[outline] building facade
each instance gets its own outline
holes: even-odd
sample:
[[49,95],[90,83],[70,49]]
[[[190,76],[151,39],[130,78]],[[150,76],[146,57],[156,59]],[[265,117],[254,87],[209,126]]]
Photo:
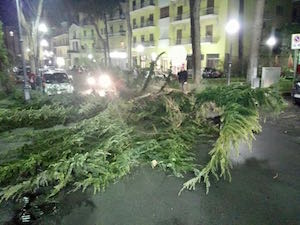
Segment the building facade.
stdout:
[[[192,52],[191,37],[189,0],[130,0],[130,12],[132,32],[132,50],[133,64],[142,67],[148,67],[151,61],[155,59],[160,53],[164,52],[158,62],[158,68],[165,71],[171,68],[175,73],[182,67],[190,69]],[[202,67],[214,67],[222,70],[226,68],[231,40],[233,44],[233,69],[245,71],[248,57],[250,53],[251,39],[251,32],[255,14],[255,1],[241,0],[202,0],[200,9],[201,63]],[[108,38],[112,65],[127,68],[127,27],[125,17],[121,8],[115,10],[114,14],[107,16],[107,27],[102,19],[97,22],[97,29],[87,19],[86,15],[80,14],[78,24],[73,24],[69,27],[68,32],[54,38],[54,45],[55,51],[59,57],[66,57],[67,66],[79,66],[87,62],[104,63],[104,48],[103,43],[100,39],[97,30],[104,40]],[[292,21],[292,15],[299,12],[292,8],[296,1],[266,0],[261,48],[263,53],[263,57],[269,55],[269,50],[265,43],[270,36],[278,33],[281,27]],[[225,30],[226,23],[232,18],[237,18],[242,26],[238,35],[229,36]],[[65,42],[59,40],[68,40]]]
[[[165,53],[158,62],[159,66],[162,70],[166,70],[172,66],[174,73],[183,66],[188,68],[192,53],[190,29],[190,13],[189,0],[130,0],[130,12],[133,30],[133,53],[135,62],[143,67],[148,65],[151,60],[157,55],[164,51]],[[249,55],[251,39],[251,27],[254,21],[255,9],[255,1],[227,0],[202,0],[200,12],[201,36],[201,63],[203,67],[214,67],[223,69],[227,63],[229,50],[229,44],[232,38],[233,44],[233,59],[236,63],[237,67],[241,68]],[[280,27],[291,20],[292,1],[268,0],[266,2],[264,20],[263,41],[271,35]],[[225,28],[227,21],[231,18],[236,18],[240,20],[241,28],[240,34],[230,37],[226,33]],[[144,47],[142,52],[140,49],[141,44]]]

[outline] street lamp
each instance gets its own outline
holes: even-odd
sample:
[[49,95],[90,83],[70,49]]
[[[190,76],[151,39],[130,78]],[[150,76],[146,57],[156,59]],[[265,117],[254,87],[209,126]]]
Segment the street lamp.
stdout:
[[48,41],[46,39],[42,39],[40,42],[40,46],[43,47],[48,47],[49,45]]
[[47,28],[46,24],[42,23],[40,25],[39,23],[38,30],[39,32],[46,33],[48,32],[48,26]]
[[140,67],[142,67],[142,66],[141,63],[142,65],[142,60],[141,53],[143,53],[145,48],[144,47],[144,46],[140,44],[140,46],[139,44],[136,48],[136,50],[139,54],[140,62]]
[[240,29],[240,25],[238,21],[239,20],[234,19],[230,19],[232,20],[229,20],[225,27],[226,32],[230,37],[231,35],[230,42],[230,50],[228,62],[228,69],[227,80],[227,84],[230,85],[230,81],[232,65],[232,56],[233,40],[232,36],[238,33]]
[[266,42],[266,43],[269,47],[270,48],[269,57],[269,66],[273,66],[270,64],[272,64],[271,60],[272,54],[273,49],[277,42],[277,40],[273,35],[271,36],[270,36]]

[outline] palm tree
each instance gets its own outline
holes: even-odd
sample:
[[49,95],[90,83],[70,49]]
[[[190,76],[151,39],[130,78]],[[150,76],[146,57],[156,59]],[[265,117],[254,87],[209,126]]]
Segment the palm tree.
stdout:
[[254,21],[252,29],[252,37],[250,54],[250,58],[248,66],[247,77],[248,82],[253,82],[253,79],[257,77],[258,66],[259,48],[259,47],[261,43],[262,30],[263,26],[264,8],[265,4],[265,0],[256,0],[255,15]]
[[199,84],[201,80],[201,48],[200,41],[201,43],[200,23],[200,8],[201,0],[189,0],[190,7],[191,35],[192,49],[193,53],[192,57],[193,77],[193,79],[196,84]]

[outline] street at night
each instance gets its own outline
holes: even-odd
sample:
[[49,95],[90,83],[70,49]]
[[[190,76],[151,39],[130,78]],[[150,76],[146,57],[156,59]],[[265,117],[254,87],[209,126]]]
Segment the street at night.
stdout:
[[0,224],[7,225],[300,225],[300,0],[54,0],[0,0]]

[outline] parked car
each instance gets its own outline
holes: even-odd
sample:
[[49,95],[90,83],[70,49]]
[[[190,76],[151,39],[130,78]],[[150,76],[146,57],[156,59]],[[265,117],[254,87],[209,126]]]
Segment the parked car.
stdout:
[[223,73],[222,72],[217,70],[218,69],[212,68],[207,67],[205,68],[204,69],[202,73],[202,77],[205,78],[218,78],[222,77]]
[[49,71],[43,74],[43,88],[45,93],[49,95],[59,94],[68,93],[72,93],[74,92],[74,88],[71,82],[71,80],[67,74],[67,73],[60,71]]
[[300,80],[297,80],[294,84],[291,94],[292,97],[294,102],[298,104],[300,104]]

